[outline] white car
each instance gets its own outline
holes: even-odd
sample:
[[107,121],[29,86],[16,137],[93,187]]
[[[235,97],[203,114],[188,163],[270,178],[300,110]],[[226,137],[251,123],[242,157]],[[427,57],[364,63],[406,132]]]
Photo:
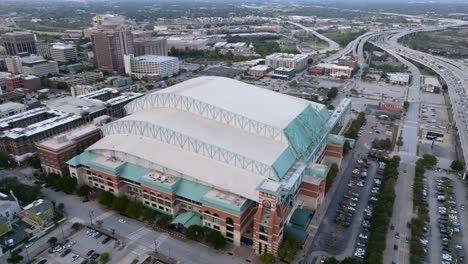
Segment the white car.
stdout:
[[359,236],[359,237],[363,239],[367,239],[367,235],[365,235],[361,233]]
[[31,242],[27,244],[26,243],[25,248],[27,248],[31,247],[34,243],[35,242]]
[[123,219],[119,219],[118,221],[119,223],[123,223],[123,224],[127,223],[127,221]]
[[73,256],[72,257],[72,261],[76,261],[79,257],[79,255],[77,254]]

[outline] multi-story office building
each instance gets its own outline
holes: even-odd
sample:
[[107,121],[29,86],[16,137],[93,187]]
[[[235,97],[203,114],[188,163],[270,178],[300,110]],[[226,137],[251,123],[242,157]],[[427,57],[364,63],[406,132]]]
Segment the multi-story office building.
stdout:
[[137,38],[133,40],[134,54],[135,56],[152,55],[167,56],[168,54],[167,43],[167,39],[163,37],[153,37],[151,38]]
[[4,85],[7,91],[11,92],[12,91],[19,88],[24,88],[28,90],[29,92],[33,92],[41,88],[41,83],[39,78],[35,76],[31,75],[24,74],[20,74],[18,75],[11,75],[7,77],[2,77]]
[[53,43],[49,48],[51,58],[58,62],[67,62],[72,61],[77,59],[77,51],[76,46],[71,44],[57,43]]
[[178,58],[165,56],[147,55],[136,57],[133,55],[124,55],[125,67],[125,73],[136,77],[141,79],[147,77],[159,76],[162,78],[171,77],[179,72],[179,63]]
[[304,54],[293,54],[279,53],[276,53],[266,56],[266,65],[267,65],[273,68],[281,68],[279,67],[287,68],[291,68],[295,70],[295,71],[299,71],[307,67],[308,63],[308,56]]
[[45,58],[51,58],[50,50],[50,46],[51,44],[47,42],[42,41],[38,41],[37,43],[36,41],[37,55],[43,56]]
[[104,27],[103,25],[100,29],[93,32],[91,38],[94,45],[94,55],[97,67],[101,70],[114,71],[121,73],[125,72],[123,56],[127,54],[134,54],[133,45],[133,37],[130,30],[124,27],[114,26],[110,26]]
[[101,79],[103,79],[103,75],[102,72],[83,72],[73,75],[68,75],[64,77],[54,77],[54,80],[58,81],[62,81],[66,83],[70,86],[88,84],[95,82]]
[[36,147],[43,171],[47,173],[55,173],[61,175],[61,176],[70,174],[66,162],[70,159],[83,152],[88,147],[93,144],[101,138],[101,131],[96,125],[92,124],[81,126],[66,132],[36,143],[35,146]]
[[311,237],[309,224],[315,211],[322,205],[325,191],[325,180],[330,164],[341,161],[341,153],[345,138],[331,134],[335,128],[345,126],[350,112],[350,100],[346,99],[342,107],[330,114],[324,105],[285,95],[227,78],[215,77],[201,77],[192,79],[138,99],[125,106],[128,116],[103,126],[104,138],[91,146],[83,153],[68,161],[71,176],[77,178],[78,182],[120,195],[127,195],[149,208],[174,218],[171,224],[181,229],[196,224],[219,231],[230,241],[236,245],[244,244],[251,245],[258,254],[269,252],[276,254],[284,233],[300,233],[303,238]]
[[6,60],[8,71],[16,74],[18,73],[34,75],[39,76],[46,76],[50,74],[57,75],[59,71],[57,61],[47,60],[42,56],[34,55],[24,52],[26,53],[20,53],[16,56],[7,57]]
[[33,54],[37,54],[36,43],[36,39],[34,34],[26,32],[10,32],[3,34],[0,38],[0,45],[4,46],[6,50],[9,55],[15,55],[19,53],[26,52]]

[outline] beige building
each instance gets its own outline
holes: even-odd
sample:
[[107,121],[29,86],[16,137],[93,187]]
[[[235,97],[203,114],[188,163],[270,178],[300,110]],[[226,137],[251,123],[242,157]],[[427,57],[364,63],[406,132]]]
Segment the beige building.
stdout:
[[179,73],[179,60],[175,57],[161,56],[151,55],[147,55],[136,57],[133,55],[124,55],[125,69],[125,73],[140,79],[145,77],[158,76],[162,78],[171,77]]
[[51,58],[58,62],[67,62],[72,61],[77,59],[77,51],[76,46],[71,44],[58,43],[54,43],[49,47]]
[[253,67],[252,67],[248,70],[248,74],[252,76],[260,77],[264,77],[267,73],[271,71],[271,68],[267,65],[258,65]]
[[308,56],[304,54],[295,54],[279,53],[275,53],[270,55],[266,56],[266,65],[267,65],[273,68],[281,68],[279,67],[287,68],[291,68],[297,71],[301,70],[307,67],[308,61]]
[[72,96],[75,97],[82,95],[84,95],[97,90],[97,88],[93,86],[89,85],[75,85],[71,87],[70,86],[70,91]]

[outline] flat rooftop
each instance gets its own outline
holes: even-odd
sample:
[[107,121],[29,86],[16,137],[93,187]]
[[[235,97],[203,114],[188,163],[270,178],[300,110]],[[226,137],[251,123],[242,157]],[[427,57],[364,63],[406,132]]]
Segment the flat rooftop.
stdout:
[[56,114],[56,116],[42,121],[35,123],[23,128],[14,128],[3,132],[0,137],[5,137],[13,139],[19,138],[23,136],[31,136],[58,126],[77,120],[81,118],[81,116],[77,116],[72,114],[54,111],[48,111],[48,112]]
[[45,101],[45,105],[49,108],[53,110],[58,111],[69,113],[76,115],[81,115],[84,110],[90,113],[104,109],[106,107],[102,101],[93,99],[84,99],[76,97],[67,96],[67,97],[52,99]]
[[1,104],[0,105],[0,112],[5,112],[13,110],[17,110],[25,108],[25,105],[20,103],[10,102],[5,102]]
[[[83,95],[77,96],[77,98],[82,99],[92,99],[99,96],[109,93],[118,93],[118,90],[111,88],[102,88],[104,89],[95,90]],[[86,87],[92,87],[94,86],[86,85],[81,85],[79,86]]]
[[41,107],[42,108],[37,108],[30,110],[11,116],[0,119],[0,127],[8,127],[10,123],[11,123],[24,119],[34,116],[44,113],[49,112],[47,108]]
[[177,60],[177,58],[175,57],[164,56],[152,55],[145,55],[141,56],[135,57],[134,58],[133,60],[141,62],[160,62],[158,63],[165,62],[175,60]]
[[81,126],[79,127],[64,133],[56,135],[56,136],[49,138],[38,143],[37,144],[47,148],[57,150],[67,146],[73,143],[76,139],[88,134],[99,129],[98,127],[92,124],[88,124],[90,125]]

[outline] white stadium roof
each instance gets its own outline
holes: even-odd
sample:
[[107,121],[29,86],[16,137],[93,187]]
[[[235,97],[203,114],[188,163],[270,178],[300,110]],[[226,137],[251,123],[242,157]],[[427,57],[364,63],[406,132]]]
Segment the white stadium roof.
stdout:
[[212,76],[207,76],[188,80],[156,93],[168,93],[177,94],[199,100],[206,103],[238,114],[269,125],[278,128],[284,128],[305,109],[308,105],[312,104],[320,109],[325,106],[294,97],[288,96],[262,88],[232,79]]
[[319,149],[320,144],[327,135],[326,124],[329,116],[325,106],[271,91],[231,79],[219,77],[198,77],[132,101],[125,108],[130,115],[106,125],[103,129],[105,137],[93,145],[87,150],[123,159],[141,166],[155,169],[162,167],[182,174],[181,176],[254,200],[258,199],[257,188],[264,180],[283,181],[290,177],[294,164],[305,156],[311,155],[310,149]]

